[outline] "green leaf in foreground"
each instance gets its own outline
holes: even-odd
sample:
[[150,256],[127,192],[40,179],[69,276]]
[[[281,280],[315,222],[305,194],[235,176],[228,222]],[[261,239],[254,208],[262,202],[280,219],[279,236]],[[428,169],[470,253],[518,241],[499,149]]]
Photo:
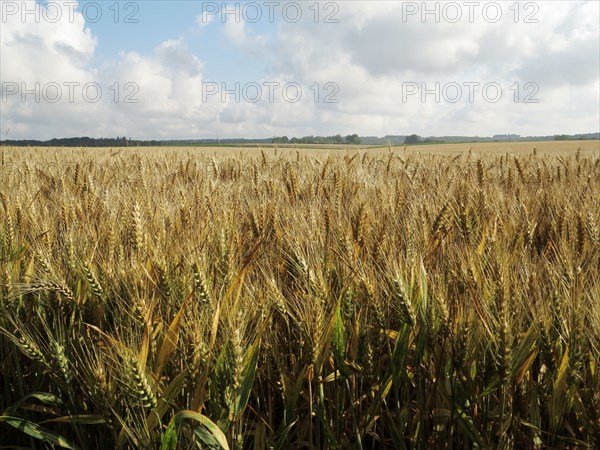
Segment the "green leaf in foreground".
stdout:
[[254,382],[260,346],[260,339],[258,337],[248,351],[245,357],[242,373],[242,382],[236,396],[235,415],[239,417],[245,409],[250,396],[251,390]]
[[22,418],[10,416],[0,416],[0,422],[4,422],[22,431],[30,436],[43,441],[49,444],[56,445],[68,449],[77,450],[80,448],[65,438],[37,424]]
[[229,450],[229,446],[226,437],[220,428],[211,420],[207,417],[201,414],[191,410],[183,410],[176,413],[171,420],[168,427],[162,443],[162,450],[169,450],[177,448],[177,436],[181,425],[184,420],[192,420],[197,422],[200,426],[195,428],[194,432],[204,443],[210,446],[217,444],[225,450]]

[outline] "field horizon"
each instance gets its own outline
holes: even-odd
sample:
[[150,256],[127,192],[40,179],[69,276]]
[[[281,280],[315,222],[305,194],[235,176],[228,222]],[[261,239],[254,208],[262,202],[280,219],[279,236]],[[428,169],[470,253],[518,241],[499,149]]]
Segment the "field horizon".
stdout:
[[3,146],[6,155],[15,152],[22,157],[33,156],[37,152],[41,152],[48,156],[56,157],[73,156],[116,157],[123,154],[132,154],[138,152],[147,156],[162,152],[166,154],[177,153],[182,157],[201,156],[229,156],[263,151],[272,152],[276,150],[286,156],[297,156],[296,152],[301,152],[301,156],[319,156],[323,157],[360,152],[367,152],[371,155],[379,155],[391,153],[428,156],[439,155],[454,155],[471,152],[473,156],[477,156],[511,154],[517,156],[535,151],[542,154],[566,156],[579,150],[581,155],[593,155],[600,154],[600,140],[574,140],[570,141],[542,141],[463,143],[404,145],[336,145],[290,144],[249,144],[241,146],[176,146],[172,147],[164,146],[154,147],[150,146],[92,147],[19,147]]

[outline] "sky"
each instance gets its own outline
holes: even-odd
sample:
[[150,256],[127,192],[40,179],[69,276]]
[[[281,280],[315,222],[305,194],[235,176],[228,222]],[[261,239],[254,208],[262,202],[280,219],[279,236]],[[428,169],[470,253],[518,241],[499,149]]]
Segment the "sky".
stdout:
[[46,139],[77,136],[106,137],[126,136],[133,139],[264,138],[273,136],[342,135],[380,136],[417,134],[422,136],[519,134],[527,136],[597,132],[600,128],[600,2],[501,2],[299,1],[230,2],[190,1],[0,1],[0,138],[5,139]]

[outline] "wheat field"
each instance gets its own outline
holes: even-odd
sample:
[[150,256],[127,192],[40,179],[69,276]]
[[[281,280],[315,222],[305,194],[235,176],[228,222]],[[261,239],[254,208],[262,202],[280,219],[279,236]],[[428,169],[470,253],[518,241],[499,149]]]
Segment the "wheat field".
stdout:
[[472,144],[346,150],[286,148],[118,149],[0,148],[0,448],[266,449],[600,448],[600,146],[598,141]]

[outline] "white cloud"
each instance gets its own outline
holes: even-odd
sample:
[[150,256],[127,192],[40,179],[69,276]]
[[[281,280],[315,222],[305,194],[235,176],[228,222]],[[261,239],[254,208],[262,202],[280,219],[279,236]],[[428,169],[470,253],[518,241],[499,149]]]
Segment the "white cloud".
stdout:
[[[244,51],[251,54],[256,54],[262,51],[268,42],[268,36],[254,33],[246,27],[246,22],[243,20],[239,20],[233,15],[225,15],[224,30],[224,34],[235,46]],[[236,4],[235,8],[239,10],[240,6]]]
[[[419,15],[402,20],[403,2],[346,2],[341,4],[338,24],[327,24],[305,21],[301,25],[282,23],[279,28],[278,41],[279,45],[273,68],[302,83],[333,81],[340,86],[339,101],[334,110],[340,114],[326,115],[321,112],[331,110],[331,105],[316,105],[314,122],[315,132],[342,130],[345,124],[354,123],[353,117],[359,117],[356,130],[363,134],[412,133],[414,129],[426,134],[492,134],[504,131],[526,134],[551,134],[555,132],[597,131],[599,120],[598,96],[599,34],[597,2],[571,4],[566,2],[540,3],[533,17],[539,23],[523,23],[527,14],[534,11],[521,9],[517,24],[509,3],[502,3],[503,18],[495,24],[476,14],[470,24],[466,13],[458,24],[428,16],[425,23]],[[439,83],[441,94],[448,83],[457,83],[464,88],[459,102],[436,101],[433,95],[427,95],[423,103],[420,95],[410,96],[407,103],[402,102],[403,92],[410,81],[431,90]],[[496,103],[488,102],[477,88],[474,101],[470,103],[464,84],[469,82],[496,83],[502,88],[502,98]],[[536,85],[539,90],[533,97],[539,103],[523,103],[526,96]],[[535,86],[524,91],[524,82],[534,82]],[[519,89],[518,104],[515,100],[517,85]],[[571,100],[564,95],[567,86]]]
[[[27,80],[43,82],[54,81],[58,79],[85,79],[92,74],[84,68],[91,58],[97,44],[90,31],[85,25],[83,18],[80,14],[76,14],[71,22],[67,14],[61,14],[57,22],[53,23],[43,20],[36,19],[36,15],[32,14],[27,15],[23,18],[20,13],[13,16],[4,17],[1,29],[1,54],[5,64],[0,65],[0,73],[3,81],[14,81]],[[23,10],[27,4],[30,11],[41,11],[43,7],[38,2],[30,1],[17,3]]]
[[[1,58],[8,63],[0,65],[0,76],[2,83],[2,135],[9,129],[11,138],[48,138],[80,135],[99,136],[127,135],[133,137],[179,137],[192,136],[205,133],[204,123],[214,122],[223,106],[220,102],[205,103],[202,98],[203,64],[189,49],[182,39],[167,40],[159,44],[151,54],[124,52],[94,68],[91,64],[97,43],[80,14],[76,13],[72,21],[65,13],[59,22],[36,21],[32,14],[30,20],[22,21],[19,15],[9,18],[2,27]],[[42,7],[31,2],[29,8]]]
[[[258,83],[263,86],[262,99],[255,104],[243,98],[237,103],[230,94],[223,103],[220,94],[203,96],[205,72],[218,73],[218,68],[198,59],[181,35],[165,40],[148,52],[126,51],[93,67],[96,48],[100,45],[79,14],[71,21],[33,23],[12,18],[2,24],[0,76],[5,97],[9,82],[32,84],[97,83],[104,89],[101,100],[94,104],[81,99],[81,87],[73,104],[65,96],[59,103],[35,102],[29,95],[23,103],[18,93],[2,104],[2,135],[9,126],[12,138],[46,138],[81,135],[102,136],[125,135],[135,138],[186,138],[215,136],[218,131],[222,137],[352,133],[371,135],[415,133],[427,135],[518,133],[525,134],[599,131],[599,3],[537,2],[536,23],[522,23],[527,12],[520,2],[520,21],[516,24],[509,3],[502,3],[503,19],[493,24],[476,14],[471,24],[465,14],[459,23],[423,21],[419,15],[403,17],[407,3],[395,2],[340,2],[335,23],[317,23],[306,5],[302,21],[295,23],[280,21],[274,34],[265,34],[264,28],[239,21],[230,13],[221,27],[212,26],[201,32],[214,40],[222,33],[228,43],[255,59],[254,73],[268,66]],[[455,104],[442,97],[438,102],[430,92],[422,102],[421,92],[403,98],[411,82],[432,89],[439,83],[442,94],[452,94],[453,82],[462,88],[462,97]],[[299,83],[304,97],[295,104],[284,100],[280,87],[276,90],[274,102],[269,101],[265,82]],[[496,103],[484,100],[481,88],[486,83],[499,83],[503,97]],[[524,90],[524,82],[535,82],[537,103],[524,103],[525,96],[533,90]],[[194,17],[200,28],[209,24],[217,16],[206,14]],[[472,103],[468,98],[467,82],[479,83]],[[324,87],[328,81],[339,87],[338,93]],[[326,94],[332,94],[337,103],[325,103]],[[519,102],[515,102],[515,86],[519,86]],[[128,93],[137,103],[125,103]]]

